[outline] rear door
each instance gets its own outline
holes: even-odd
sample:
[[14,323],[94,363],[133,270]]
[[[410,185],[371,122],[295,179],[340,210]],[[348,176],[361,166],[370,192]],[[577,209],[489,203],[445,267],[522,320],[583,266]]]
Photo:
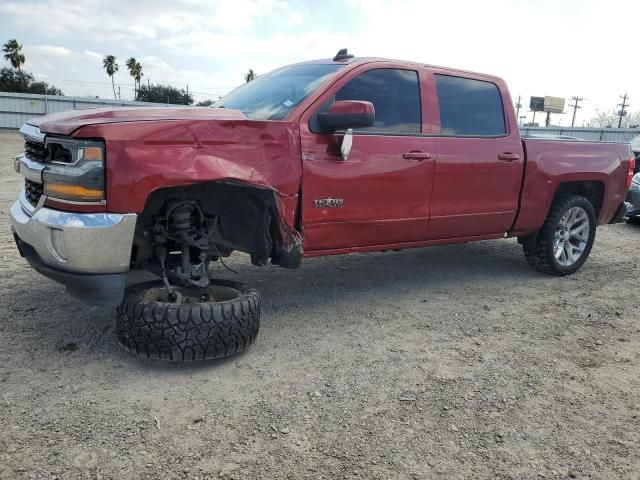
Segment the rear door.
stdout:
[[[431,191],[435,158],[435,138],[424,136],[421,99],[424,88],[420,70],[390,64],[362,66],[350,72],[327,91],[303,117],[301,123],[301,146],[303,170],[302,202],[305,251],[331,250],[422,241],[426,234],[428,218],[428,201]],[[316,115],[337,100],[364,100],[373,103],[376,116],[373,127],[354,130],[352,147],[347,161],[340,157],[340,142],[343,135],[322,133],[316,128]]]
[[439,109],[439,125],[434,128],[437,156],[427,239],[441,239],[503,233],[509,230],[516,216],[524,163],[523,147],[510,103],[510,98],[504,83],[473,76],[465,77],[452,75],[447,71],[436,71],[433,77],[437,104],[433,109]]

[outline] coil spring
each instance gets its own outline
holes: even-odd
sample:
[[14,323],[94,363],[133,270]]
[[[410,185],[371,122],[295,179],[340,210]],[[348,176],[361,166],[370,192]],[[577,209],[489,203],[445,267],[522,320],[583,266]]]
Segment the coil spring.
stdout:
[[175,207],[171,212],[169,226],[170,232],[177,237],[181,237],[188,233],[191,227],[191,219],[194,206],[190,204],[184,203]]

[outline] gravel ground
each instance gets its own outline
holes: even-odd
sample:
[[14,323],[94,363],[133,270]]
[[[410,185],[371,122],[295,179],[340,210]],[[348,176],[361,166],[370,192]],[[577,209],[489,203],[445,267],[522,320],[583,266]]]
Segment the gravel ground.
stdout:
[[[637,298],[640,228],[623,224],[599,228],[592,255],[583,270],[568,278],[553,278],[530,270],[515,239],[416,250],[310,259],[298,270],[252,267],[242,255],[229,260],[244,281],[259,288],[263,301],[262,328],[257,342],[245,354],[226,360],[192,366],[143,361],[119,349],[114,337],[114,311],[86,306],[65,295],[63,287],[38,275],[20,258],[11,238],[7,215],[22,180],[13,172],[11,157],[22,147],[17,134],[0,132],[0,478],[205,479],[325,478],[408,479],[561,478],[640,479],[640,333]],[[219,269],[219,277],[232,278],[233,274]]]

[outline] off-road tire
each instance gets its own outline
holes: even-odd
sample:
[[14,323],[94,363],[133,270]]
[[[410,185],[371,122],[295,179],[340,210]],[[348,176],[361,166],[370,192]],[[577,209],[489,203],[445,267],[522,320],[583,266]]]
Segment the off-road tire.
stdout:
[[[589,255],[595,239],[596,227],[597,220],[595,210],[591,202],[585,197],[578,195],[564,195],[556,198],[542,227],[538,232],[530,237],[521,240],[526,260],[533,268],[541,272],[557,276],[562,276],[574,273],[585,263]],[[580,207],[586,211],[589,221],[589,238],[585,249],[581,257],[572,266],[562,266],[555,257],[553,247],[554,235],[560,221],[565,213],[573,207]]]
[[196,361],[227,357],[242,352],[254,342],[258,334],[260,318],[260,298],[257,291],[239,282],[223,280],[212,280],[212,284],[238,289],[239,297],[219,302],[210,301],[195,303],[174,303],[159,301],[151,301],[143,297],[146,291],[162,286],[162,282],[157,281],[141,283],[128,287],[125,292],[125,298],[117,310],[117,322],[116,328],[118,341],[123,348],[133,354],[154,359],[181,361]]

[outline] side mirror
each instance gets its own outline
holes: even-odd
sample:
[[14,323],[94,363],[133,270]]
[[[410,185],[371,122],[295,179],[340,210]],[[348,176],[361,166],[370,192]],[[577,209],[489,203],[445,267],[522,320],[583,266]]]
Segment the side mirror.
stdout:
[[367,101],[362,101],[346,100],[344,101],[337,101],[332,104],[326,112],[318,113],[318,122],[320,126],[324,131],[331,132],[338,130],[346,130],[356,128],[363,128],[373,126],[375,119],[375,112],[373,104]]

